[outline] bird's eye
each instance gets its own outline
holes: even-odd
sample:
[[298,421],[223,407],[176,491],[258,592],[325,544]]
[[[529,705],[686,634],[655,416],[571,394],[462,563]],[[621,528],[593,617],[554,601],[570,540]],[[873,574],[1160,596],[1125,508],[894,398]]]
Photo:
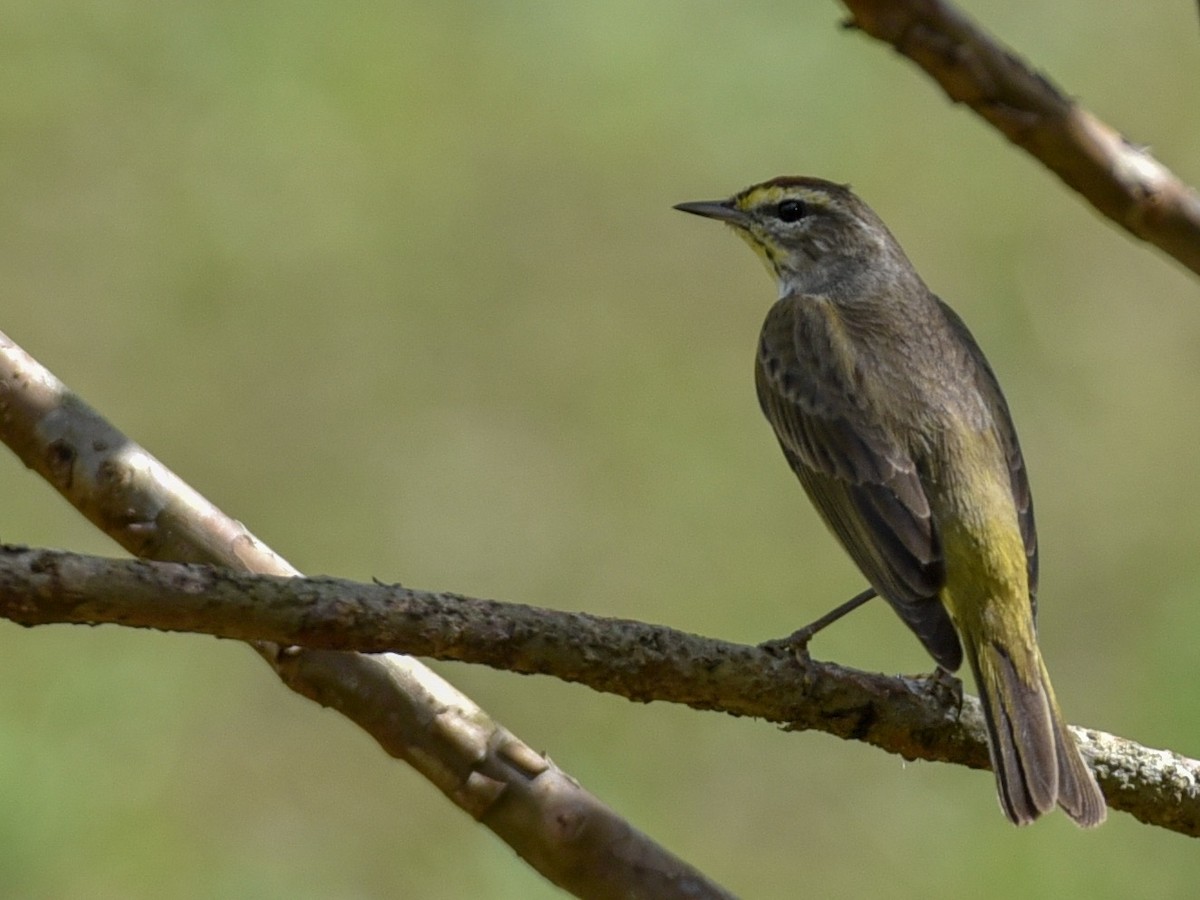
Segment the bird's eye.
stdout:
[[795,222],[803,218],[808,214],[809,210],[806,204],[800,200],[792,199],[789,199],[779,202],[776,212],[777,218],[786,223],[790,223]]

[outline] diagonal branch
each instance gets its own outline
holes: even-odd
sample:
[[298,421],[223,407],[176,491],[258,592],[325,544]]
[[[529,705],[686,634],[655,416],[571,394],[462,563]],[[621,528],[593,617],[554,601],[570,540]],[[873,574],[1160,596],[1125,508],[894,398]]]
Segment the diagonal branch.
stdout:
[[[243,575],[213,568],[110,560],[43,550],[0,547],[0,615],[27,625],[67,622],[83,624],[111,623],[334,650],[395,651],[482,664],[515,672],[546,674],[642,702],[661,700],[771,721],[796,730],[819,730],[844,738],[860,740],[905,757],[987,768],[988,760],[983,721],[975,698],[963,698],[962,709],[938,679],[886,677],[827,663],[799,663],[789,654],[692,635],[666,627],[378,584],[367,585],[333,578],[300,579]],[[1200,837],[1200,762],[1098,731],[1075,729],[1085,755],[1096,770],[1110,806],[1151,824]]]
[[1091,114],[948,2],[941,0],[841,0],[851,13],[849,25],[891,45],[926,71],[954,102],[964,103],[1013,142],[1035,157],[1104,215],[1134,235],[1160,248],[1195,273],[1200,273],[1200,196],[1148,152]]
[[[415,660],[394,655],[366,656],[358,653],[287,649],[251,638],[256,649],[291,689],[347,716],[374,737],[386,752],[411,764],[456,804],[491,829],[550,881],[582,898],[645,896],[672,898],[729,898],[728,892],[633,828],[563,771],[526,745],[443,679]],[[225,515],[134,442],[113,427],[7,337],[0,332],[0,439],[89,519],[131,553],[146,559],[207,563],[235,571],[275,575],[285,583],[299,573],[239,523]]]

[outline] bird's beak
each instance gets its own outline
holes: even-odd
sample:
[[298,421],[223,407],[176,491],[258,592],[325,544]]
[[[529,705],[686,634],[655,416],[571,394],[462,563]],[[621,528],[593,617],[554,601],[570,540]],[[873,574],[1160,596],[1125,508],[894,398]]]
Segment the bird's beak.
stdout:
[[735,206],[731,200],[722,200],[718,201],[706,201],[688,202],[677,204],[673,208],[677,210],[716,220],[722,221],[734,226],[744,226],[748,220],[747,215]]

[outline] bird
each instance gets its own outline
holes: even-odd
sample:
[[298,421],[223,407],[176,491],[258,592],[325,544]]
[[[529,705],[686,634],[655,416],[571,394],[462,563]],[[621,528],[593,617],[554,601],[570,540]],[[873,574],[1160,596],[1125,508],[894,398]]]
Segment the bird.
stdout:
[[1001,810],[1013,824],[1026,825],[1058,806],[1079,826],[1094,827],[1105,820],[1106,802],[1059,708],[1036,637],[1038,546],[1028,475],[1010,411],[992,368],[962,319],[930,290],[881,218],[847,186],[814,177],[784,176],[752,186],[724,200],[680,203],[674,209],[726,223],[752,247],[777,283],[779,293],[762,326],[755,361],[755,382],[760,405],[789,464],[818,513],[871,586],[858,600],[876,594],[886,600],[942,669],[952,673],[966,660],[978,687]]

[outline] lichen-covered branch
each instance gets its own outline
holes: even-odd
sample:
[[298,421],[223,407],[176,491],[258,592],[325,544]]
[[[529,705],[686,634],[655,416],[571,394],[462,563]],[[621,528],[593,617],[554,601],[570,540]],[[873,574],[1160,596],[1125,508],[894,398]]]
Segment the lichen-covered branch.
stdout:
[[[885,677],[827,663],[799,662],[789,653],[706,638],[655,625],[392,586],[325,578],[303,579],[244,575],[215,568],[109,560],[50,551],[0,547],[0,616],[28,625],[64,622],[87,624],[110,623],[333,650],[394,651],[482,664],[514,672],[545,674],[639,701],[664,700],[863,741],[911,759],[952,762],[982,769],[989,765],[983,723],[975,698],[959,699],[938,679]],[[1097,731],[1076,729],[1085,755],[1097,772],[1110,806],[1146,822],[1194,836],[1200,835],[1200,762]]]
[[[495,832],[549,880],[581,898],[723,898],[731,895],[628,824],[570,777],[510,733],[459,691],[419,662],[393,655],[371,656],[347,652],[280,648],[285,642],[249,640],[291,689],[346,715],[373,736],[389,754],[404,760],[437,785],[447,797]],[[105,420],[6,336],[0,333],[0,437],[26,465],[40,474],[83,514],[132,554],[147,559],[212,564],[232,572],[268,574],[285,579],[299,574],[289,564]]]
[[1200,275],[1200,196],[1142,147],[1091,114],[950,3],[939,0],[841,0],[851,15],[849,25],[890,44],[929,74],[952,100],[966,104],[1014,143],[1035,157],[1104,215],[1138,237],[1161,249]]

